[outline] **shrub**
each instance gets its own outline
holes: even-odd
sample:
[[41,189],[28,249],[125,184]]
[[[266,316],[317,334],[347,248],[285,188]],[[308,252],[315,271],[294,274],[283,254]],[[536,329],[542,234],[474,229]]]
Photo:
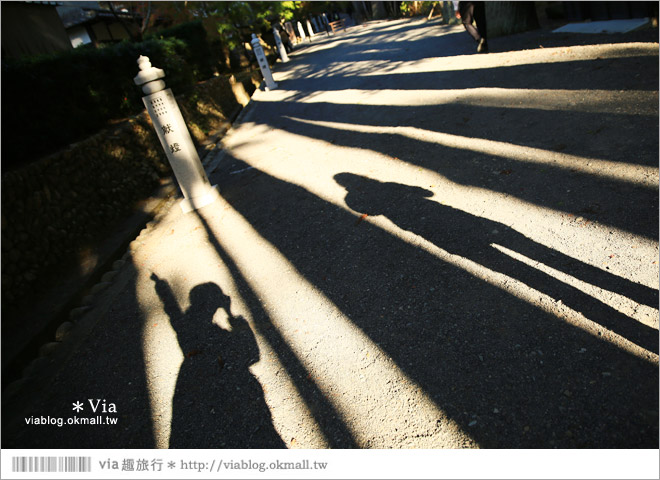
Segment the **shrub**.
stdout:
[[137,59],[140,55],[147,55],[154,65],[165,70],[167,83],[178,95],[194,84],[194,75],[187,66],[188,47],[184,41],[173,38],[147,40],[136,44],[124,42],[97,49],[83,48],[46,56],[40,56],[27,59],[2,61],[2,95],[3,99],[2,118],[2,165],[4,170],[26,163],[81,139],[105,126],[112,119],[120,119],[140,112],[143,108],[141,89],[132,80],[138,72]]
[[210,78],[217,69],[218,57],[217,52],[213,52],[208,40],[206,30],[201,20],[199,21],[189,22],[171,27],[152,34],[149,38],[155,38],[166,39],[175,38],[181,40],[185,43],[185,56],[195,81],[202,81]]

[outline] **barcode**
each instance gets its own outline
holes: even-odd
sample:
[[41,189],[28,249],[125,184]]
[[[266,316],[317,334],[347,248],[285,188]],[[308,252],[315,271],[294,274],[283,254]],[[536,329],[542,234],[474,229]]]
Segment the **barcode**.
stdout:
[[91,457],[48,457],[44,456],[38,457],[31,457],[24,456],[20,457],[12,457],[12,472],[91,472]]

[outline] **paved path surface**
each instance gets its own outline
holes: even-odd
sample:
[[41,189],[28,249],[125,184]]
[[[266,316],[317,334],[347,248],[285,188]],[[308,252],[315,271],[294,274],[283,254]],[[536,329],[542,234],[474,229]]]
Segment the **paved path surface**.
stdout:
[[[233,130],[205,161],[223,199],[192,214],[183,215],[174,198],[131,245],[111,284],[98,294],[66,340],[3,406],[3,447],[197,448],[493,448],[658,447],[658,44],[632,43],[539,48],[538,38],[494,39],[490,55],[474,55],[472,42],[461,29],[418,20],[372,23],[315,42],[275,68],[276,91],[258,91]],[[26,426],[25,417],[94,417],[103,405],[118,425]],[[96,414],[87,399],[103,399]],[[71,405],[80,400],[86,409],[76,414]]]

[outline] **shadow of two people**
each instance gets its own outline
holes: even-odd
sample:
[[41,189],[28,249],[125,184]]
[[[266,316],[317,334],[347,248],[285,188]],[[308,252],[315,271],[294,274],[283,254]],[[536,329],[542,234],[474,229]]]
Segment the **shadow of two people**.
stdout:
[[[190,305],[186,312],[182,311],[168,283],[153,273],[151,277],[175,332],[184,359],[180,368],[173,397],[170,448],[285,448],[284,444],[272,423],[272,418],[260,384],[250,372],[249,367],[259,361],[259,349],[253,333],[246,320],[240,316],[236,317],[231,314],[231,300],[216,283],[209,282],[195,286],[189,293]],[[213,319],[218,309],[225,309],[231,330],[227,330],[214,323]]]
[[350,173],[340,173],[333,178],[347,190],[346,204],[355,211],[372,216],[384,215],[401,228],[421,236],[445,251],[473,261],[491,270],[504,274],[556,299],[595,322],[621,335],[636,344],[654,353],[658,353],[658,331],[640,323],[574,287],[563,282],[504,253],[492,245],[497,244],[600,288],[623,295],[641,304],[657,308],[658,302],[658,291],[630,281],[580,261],[534,241],[504,224],[481,217],[429,200],[434,194],[426,189],[390,182],[382,182]]

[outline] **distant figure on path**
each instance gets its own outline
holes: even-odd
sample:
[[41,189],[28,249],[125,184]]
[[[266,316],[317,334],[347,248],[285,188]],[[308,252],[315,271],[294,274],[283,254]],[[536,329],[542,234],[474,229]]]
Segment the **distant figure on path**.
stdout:
[[293,45],[290,39],[289,33],[286,29],[281,22],[278,21],[273,25],[277,30],[280,35],[283,44],[285,49],[286,53],[291,53],[293,50]]
[[[453,3],[457,13],[457,17],[461,18],[463,25],[468,33],[472,36],[477,43],[477,53],[488,53],[487,34],[487,27],[485,11],[485,2],[481,1],[468,1],[466,2],[461,1]],[[474,20],[476,23],[476,29],[473,23]],[[456,10],[456,4],[458,4],[457,8]]]

